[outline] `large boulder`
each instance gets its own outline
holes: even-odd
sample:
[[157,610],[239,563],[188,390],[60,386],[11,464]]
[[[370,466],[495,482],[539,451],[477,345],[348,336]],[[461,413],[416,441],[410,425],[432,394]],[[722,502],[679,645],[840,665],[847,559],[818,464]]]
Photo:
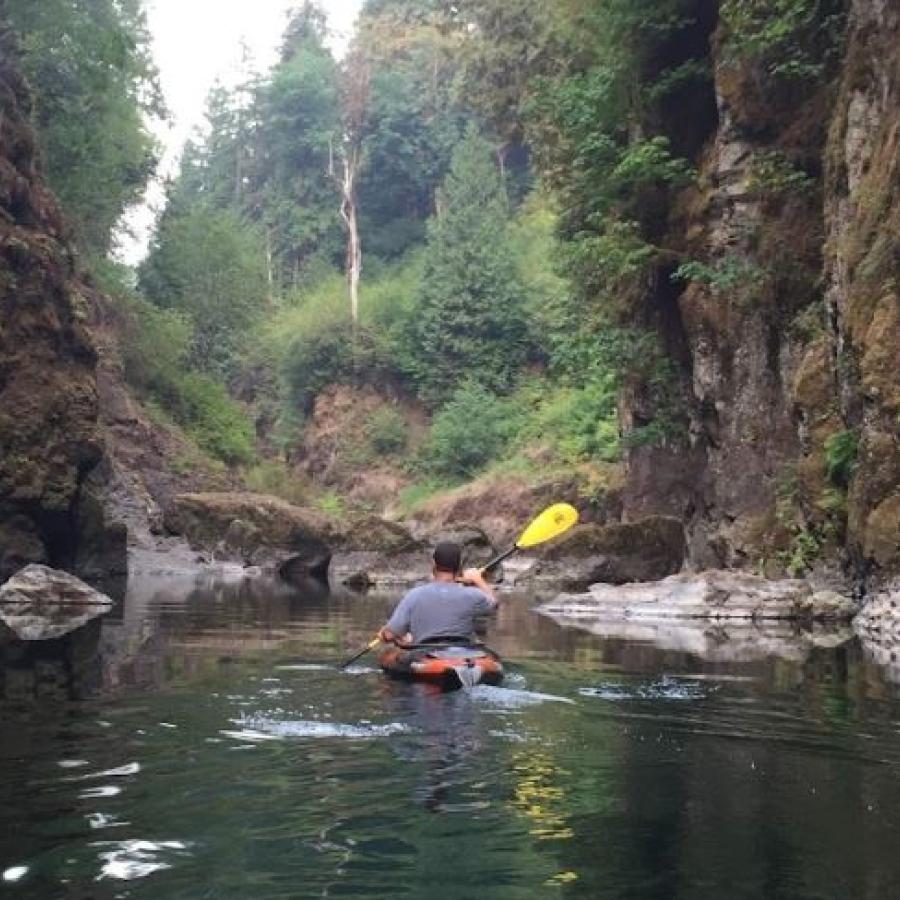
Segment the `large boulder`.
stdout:
[[332,581],[356,589],[395,589],[427,580],[431,573],[431,551],[437,543],[448,541],[459,544],[462,550],[462,566],[482,566],[494,556],[495,550],[487,534],[479,526],[464,524],[449,526],[432,533],[423,533],[420,539],[414,538],[403,526],[373,517],[366,517],[348,526],[341,550],[335,554],[331,566]]
[[340,529],[335,521],[322,513],[293,505],[274,497],[254,493],[223,492],[184,494],[177,495],[165,512],[164,524],[167,531],[185,537],[192,548],[212,560],[237,562],[247,566],[257,566],[279,573],[288,580],[311,576],[325,578],[335,543],[340,539]]
[[532,570],[519,575],[519,580],[532,580],[539,585],[552,586],[566,590],[581,590],[594,583],[622,584],[634,581],[653,581],[678,572],[683,565],[685,554],[685,537],[681,520],[666,516],[651,516],[635,522],[600,525],[589,524],[578,526],[540,551]]
[[746,572],[731,570],[709,570],[698,573],[686,573],[670,576],[657,582],[621,585],[594,584],[586,594],[561,594],[541,607],[541,612],[572,624],[601,620],[736,619],[762,620],[771,619],[818,621],[848,621],[857,609],[853,600],[832,590],[815,590],[807,581],[799,579],[770,580]]
[[356,589],[389,589],[408,585],[427,578],[430,571],[426,543],[415,538],[401,525],[373,516],[364,516],[350,521],[345,527],[332,562],[330,573],[332,582]]
[[55,639],[74,630],[107,611],[114,605],[111,599],[70,574],[38,564],[31,564],[14,574],[0,589],[0,618],[20,640],[29,641]]
[[274,572],[290,582],[301,583],[310,577],[358,586],[405,583],[427,573],[427,557],[422,544],[400,525],[371,515],[339,520],[315,510],[296,506],[271,496],[248,493],[195,493],[177,495],[165,513],[164,524],[169,532],[185,537],[193,549],[213,561],[233,562]]

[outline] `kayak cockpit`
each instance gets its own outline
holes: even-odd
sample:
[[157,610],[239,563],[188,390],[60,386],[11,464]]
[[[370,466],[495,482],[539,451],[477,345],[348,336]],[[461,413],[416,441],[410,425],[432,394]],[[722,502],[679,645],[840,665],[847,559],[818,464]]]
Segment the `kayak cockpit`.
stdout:
[[503,679],[503,665],[498,655],[487,647],[466,645],[427,644],[410,647],[390,646],[379,654],[378,661],[382,669],[390,676],[400,679],[438,684],[446,688],[471,687],[478,683],[497,684]]

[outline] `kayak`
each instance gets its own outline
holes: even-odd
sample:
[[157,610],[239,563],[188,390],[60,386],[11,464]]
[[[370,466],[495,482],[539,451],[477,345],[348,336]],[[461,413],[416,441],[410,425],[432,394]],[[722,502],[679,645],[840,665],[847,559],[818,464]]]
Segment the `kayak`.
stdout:
[[498,655],[487,647],[479,646],[442,644],[438,645],[419,645],[409,648],[390,646],[378,654],[378,661],[382,669],[392,677],[406,680],[427,682],[449,688],[474,685],[480,683],[497,684],[503,679],[503,665]]

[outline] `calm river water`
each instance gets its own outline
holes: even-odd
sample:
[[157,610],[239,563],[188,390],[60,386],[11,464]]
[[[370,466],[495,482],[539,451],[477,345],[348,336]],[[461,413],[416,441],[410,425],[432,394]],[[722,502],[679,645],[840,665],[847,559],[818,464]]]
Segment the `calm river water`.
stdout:
[[399,897],[480,900],[559,897],[706,900],[726,898],[900,898],[900,701],[854,644],[740,662],[720,647],[715,660],[565,630],[531,611],[528,597],[510,599],[487,637],[509,662],[506,686],[445,694],[386,680],[369,660],[341,674],[334,662],[366,641],[390,608],[391,598],[332,597],[254,582],[145,577],[133,580],[129,605],[67,644],[67,685],[38,650],[7,652],[6,697],[0,705],[0,895],[21,898],[228,898]]

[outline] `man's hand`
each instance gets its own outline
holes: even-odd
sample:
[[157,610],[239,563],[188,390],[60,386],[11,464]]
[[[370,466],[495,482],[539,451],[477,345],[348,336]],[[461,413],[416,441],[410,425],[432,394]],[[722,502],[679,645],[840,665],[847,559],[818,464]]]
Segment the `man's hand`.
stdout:
[[409,646],[412,642],[412,635],[408,633],[402,636],[394,634],[390,629],[383,627],[379,633],[379,636],[384,643],[393,643],[400,647]]
[[460,579],[464,584],[474,586],[483,592],[493,604],[497,602],[497,598],[492,588],[484,577],[483,570],[479,568],[469,568],[463,572]]
[[461,576],[461,581],[465,584],[483,588],[487,586],[481,569],[477,568],[470,568],[465,570],[464,570]]

